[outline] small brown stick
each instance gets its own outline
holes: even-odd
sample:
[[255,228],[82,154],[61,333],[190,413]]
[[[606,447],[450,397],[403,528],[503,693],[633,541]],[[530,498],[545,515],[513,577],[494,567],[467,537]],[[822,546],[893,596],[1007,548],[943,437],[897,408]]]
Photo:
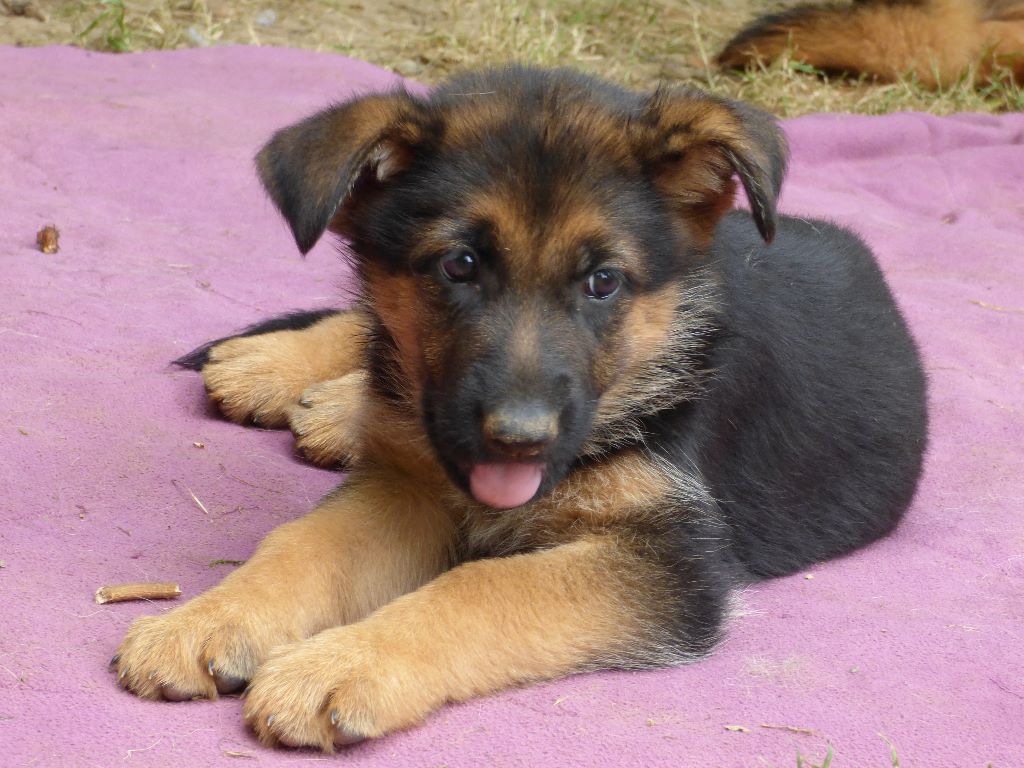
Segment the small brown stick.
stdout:
[[969,300],[970,303],[982,308],[998,312],[1015,313],[1024,314],[1024,309],[1012,307],[1005,307],[978,300]]
[[103,586],[95,592],[95,603],[100,604],[125,601],[144,600],[174,599],[181,595],[180,584],[164,582],[149,582],[145,583],[124,584]]
[[816,732],[812,729],[797,727],[788,725],[772,724],[762,723],[759,727],[767,729],[782,730],[792,733],[812,735],[816,735]]
[[60,233],[56,226],[51,224],[45,226],[37,232],[37,244],[40,250],[46,254],[56,254],[59,250],[59,239]]

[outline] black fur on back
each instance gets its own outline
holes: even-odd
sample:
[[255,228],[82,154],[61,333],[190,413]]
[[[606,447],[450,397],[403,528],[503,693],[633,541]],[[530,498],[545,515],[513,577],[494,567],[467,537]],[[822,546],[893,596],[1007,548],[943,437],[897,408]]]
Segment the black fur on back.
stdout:
[[[755,48],[766,39],[782,36],[787,38],[802,29],[812,28],[817,24],[832,17],[847,19],[859,10],[868,7],[922,7],[930,0],[853,0],[853,4],[837,3],[816,3],[802,4],[760,16],[749,23],[729,40],[718,56],[718,64],[725,66],[736,66],[736,54],[744,49]],[[820,70],[826,74],[844,74],[844,69],[825,67]],[[740,57],[740,61],[747,62],[746,57]]]
[[844,12],[847,7],[836,4],[821,5],[808,4],[793,7],[780,11],[763,15],[752,21],[734,35],[724,47],[718,58],[720,65],[732,58],[734,52],[763,40],[766,36],[787,35],[794,29],[815,21],[824,15]]
[[856,548],[885,535],[896,525],[914,495],[926,441],[925,379],[915,345],[872,255],[856,236],[829,223],[781,217],[775,242],[764,244],[746,213],[735,212],[722,219],[713,245],[713,267],[721,277],[721,307],[716,334],[706,357],[713,376],[703,398],[647,420],[654,447],[678,466],[696,466],[729,529],[730,555],[753,578],[780,576]]

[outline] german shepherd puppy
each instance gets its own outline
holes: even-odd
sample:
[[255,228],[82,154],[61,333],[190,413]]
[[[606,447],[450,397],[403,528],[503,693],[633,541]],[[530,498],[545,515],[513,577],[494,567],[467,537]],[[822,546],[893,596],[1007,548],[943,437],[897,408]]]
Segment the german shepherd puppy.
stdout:
[[[265,744],[335,746],[409,727],[440,706],[516,685],[598,668],[666,666],[701,658],[720,640],[736,588],[848,552],[891,531],[913,497],[926,441],[925,383],[914,343],[871,254],[856,237],[830,224],[776,216],[775,202],[787,161],[784,136],[768,114],[685,87],[640,95],[571,71],[510,68],[464,74],[421,98],[403,90],[351,99],[279,132],[258,155],[259,175],[305,253],[328,228],[347,239],[360,293],[354,309],[289,315],[204,346],[178,362],[202,372],[210,396],[232,420],[293,426],[300,447],[319,462],[347,461],[352,474],[312,512],[273,531],[250,559],[215,588],[173,611],[134,622],[113,661],[123,686],[145,698],[179,700],[247,689],[244,716]],[[736,176],[752,212],[731,211]]]
[[789,52],[791,58],[826,72],[867,76],[890,82],[909,75],[930,89],[953,85],[970,74],[978,85],[1011,75],[1017,84],[1024,83],[1024,0],[855,0],[851,3],[803,4],[758,18],[736,35],[717,57],[723,68],[743,68],[752,64],[770,62]]

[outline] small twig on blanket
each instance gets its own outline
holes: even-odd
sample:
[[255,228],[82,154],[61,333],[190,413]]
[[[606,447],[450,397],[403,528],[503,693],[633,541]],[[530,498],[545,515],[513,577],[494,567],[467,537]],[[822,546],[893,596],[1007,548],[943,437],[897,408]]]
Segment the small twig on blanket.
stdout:
[[55,225],[50,224],[43,227],[37,233],[36,241],[41,252],[45,254],[56,254],[59,250],[59,241],[60,235],[59,231]]
[[[192,490],[185,485],[185,489],[196,505],[208,516],[210,516],[210,512]],[[178,484],[177,480],[172,480],[172,484],[178,489]]]
[[128,749],[123,759],[123,760],[127,760],[131,758],[133,754],[141,752],[145,752],[150,750],[157,746],[163,739],[160,737],[149,746],[144,748],[134,749]]
[[221,565],[241,566],[246,562],[245,560],[225,559],[215,559],[208,564],[208,567],[212,568]]
[[759,726],[765,729],[782,730],[793,733],[812,735],[816,735],[816,731],[812,729],[804,728],[793,726],[777,724],[771,724],[763,723]]
[[178,583],[158,582],[146,582],[103,586],[96,590],[95,599],[96,604],[140,600],[174,599],[181,595],[181,587]]
[[1009,308],[987,303],[979,300],[969,300],[970,303],[985,309],[988,309],[994,311],[1011,313],[1024,314],[1024,308]]

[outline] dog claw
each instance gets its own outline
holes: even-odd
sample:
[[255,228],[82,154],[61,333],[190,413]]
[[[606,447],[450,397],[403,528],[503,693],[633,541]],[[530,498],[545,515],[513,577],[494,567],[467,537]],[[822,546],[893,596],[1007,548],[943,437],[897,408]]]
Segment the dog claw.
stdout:
[[121,654],[115,654],[108,663],[108,670],[113,671],[115,670],[121,658]]

